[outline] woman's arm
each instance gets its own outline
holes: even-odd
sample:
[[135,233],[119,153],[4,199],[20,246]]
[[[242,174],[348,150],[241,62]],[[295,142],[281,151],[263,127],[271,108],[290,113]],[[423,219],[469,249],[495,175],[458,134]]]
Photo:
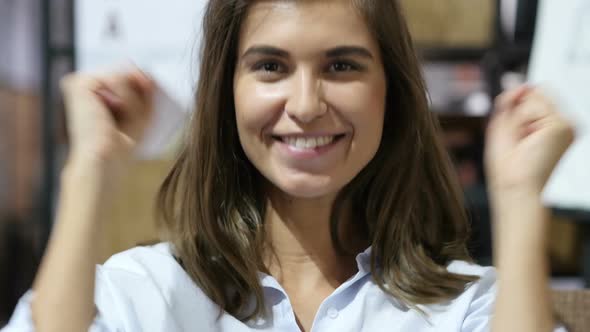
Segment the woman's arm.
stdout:
[[33,287],[35,293],[31,307],[34,324],[38,331],[87,331],[95,316],[94,289],[98,247],[102,242],[102,214],[108,206],[108,200],[117,189],[117,180],[123,173],[132,150],[143,132],[150,114],[151,102],[151,82],[138,71],[128,73],[112,75],[100,78],[73,74],[61,81],[66,104],[68,125],[71,143],[70,155],[61,179],[61,191],[54,229]]
[[61,191],[56,223],[33,287],[35,294],[31,309],[35,325],[39,331],[86,331],[95,317],[94,299],[94,279],[98,248],[101,242],[101,212],[106,208],[106,198],[105,177],[100,170],[93,169],[91,165],[85,166],[72,161],[62,175]]
[[494,331],[513,331],[528,332],[553,331],[554,326],[548,276],[549,272],[547,253],[547,247],[550,213],[541,201],[541,193],[550,175],[560,158],[573,140],[573,129],[558,113],[555,107],[543,94],[540,90],[524,87],[504,94],[498,98],[496,113],[490,123],[487,138],[486,165],[494,225],[494,250],[495,264],[498,269],[499,285],[492,327]]
[[499,286],[497,295],[493,325],[493,331],[553,331],[554,325],[548,278],[549,270],[547,255],[547,245],[549,214],[546,208],[541,205],[539,192],[514,191],[498,192],[494,203],[494,222],[496,220],[494,258],[498,272]]

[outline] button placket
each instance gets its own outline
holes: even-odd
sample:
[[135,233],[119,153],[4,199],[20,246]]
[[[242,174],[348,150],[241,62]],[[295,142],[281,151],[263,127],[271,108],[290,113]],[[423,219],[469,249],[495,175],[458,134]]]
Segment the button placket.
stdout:
[[326,315],[331,319],[336,319],[338,317],[339,313],[339,312],[336,308],[332,307],[331,307],[327,309]]
[[266,320],[263,318],[259,317],[255,320],[254,324],[259,327],[264,325],[266,324]]

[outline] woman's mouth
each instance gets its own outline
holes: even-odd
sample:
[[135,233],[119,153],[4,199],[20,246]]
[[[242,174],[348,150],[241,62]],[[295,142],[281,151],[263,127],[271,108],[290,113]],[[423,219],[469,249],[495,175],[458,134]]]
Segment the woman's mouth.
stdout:
[[339,134],[335,135],[313,136],[292,135],[284,136],[273,136],[274,139],[280,141],[285,144],[292,148],[300,150],[312,150],[328,146],[335,143],[339,140],[345,136],[345,134]]

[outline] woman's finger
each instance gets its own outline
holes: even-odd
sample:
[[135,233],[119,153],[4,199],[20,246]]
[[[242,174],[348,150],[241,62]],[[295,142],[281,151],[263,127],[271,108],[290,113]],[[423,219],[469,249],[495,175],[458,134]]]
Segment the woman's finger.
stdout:
[[499,95],[496,99],[495,103],[496,107],[496,111],[500,112],[512,109],[516,105],[520,102],[522,98],[526,96],[532,89],[532,87],[528,85],[524,85],[519,87],[505,92]]
[[151,93],[147,81],[137,78],[141,74],[120,73],[122,74],[112,75],[104,79],[104,83],[108,90],[117,97],[121,102],[119,109],[124,118],[129,118],[142,115],[149,107],[151,99]]
[[150,96],[155,88],[155,84],[152,78],[150,77],[144,72],[138,68],[136,68],[128,73],[128,79],[133,85],[136,88],[140,91],[142,95],[146,96]]
[[511,117],[515,123],[516,126],[521,127],[527,124],[535,122],[544,118],[548,116],[551,111],[546,103],[538,99],[529,99],[524,101],[516,106],[511,113]]

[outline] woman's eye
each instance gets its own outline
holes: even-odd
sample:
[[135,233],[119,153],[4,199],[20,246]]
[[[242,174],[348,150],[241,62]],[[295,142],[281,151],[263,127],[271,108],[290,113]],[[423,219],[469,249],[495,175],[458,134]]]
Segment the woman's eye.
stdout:
[[355,65],[350,63],[344,62],[337,62],[330,65],[329,71],[334,72],[346,72],[358,70],[358,66]]
[[278,72],[282,70],[282,66],[278,63],[274,62],[263,62],[255,65],[254,68],[255,71],[260,71],[269,73]]

